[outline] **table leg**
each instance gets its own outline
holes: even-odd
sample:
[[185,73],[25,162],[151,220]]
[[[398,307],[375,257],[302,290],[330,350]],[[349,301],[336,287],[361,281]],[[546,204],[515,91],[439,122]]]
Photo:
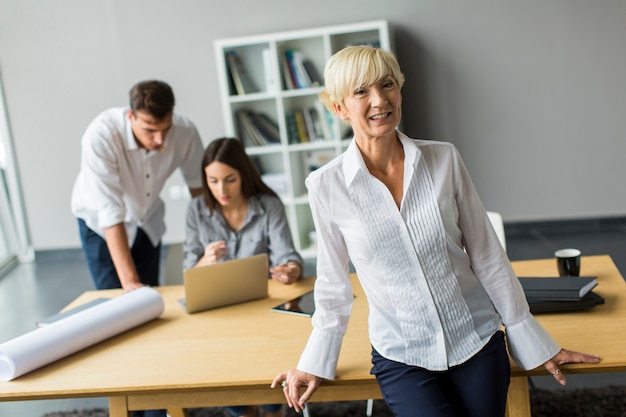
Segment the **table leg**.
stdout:
[[528,377],[522,376],[524,377],[515,377],[511,378],[508,394],[506,410],[506,417],[531,417]]
[[131,413],[128,409],[127,397],[122,396],[109,397],[109,417],[131,417]]

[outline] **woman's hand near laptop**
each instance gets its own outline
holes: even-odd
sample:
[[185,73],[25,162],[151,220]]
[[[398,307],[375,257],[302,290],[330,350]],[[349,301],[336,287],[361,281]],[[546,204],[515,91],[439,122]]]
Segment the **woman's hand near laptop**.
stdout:
[[221,261],[226,255],[226,242],[223,240],[209,243],[204,250],[204,255],[198,261],[194,267],[204,266],[209,265],[215,264]]
[[300,277],[302,273],[302,268],[298,262],[292,261],[287,262],[274,267],[270,268],[270,273],[273,280],[283,284],[291,284],[297,281]]
[[[272,279],[283,284],[291,284],[297,281],[300,277],[302,273],[302,266],[297,262],[293,261],[289,261],[273,267],[269,271]],[[209,243],[204,250],[204,254],[195,265],[195,267],[210,265],[220,262],[226,255],[226,242],[222,240]]]

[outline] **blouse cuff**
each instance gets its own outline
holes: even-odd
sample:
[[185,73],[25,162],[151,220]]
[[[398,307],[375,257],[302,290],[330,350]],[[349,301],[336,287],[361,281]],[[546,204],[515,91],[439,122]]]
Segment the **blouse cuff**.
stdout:
[[342,341],[342,335],[316,329],[313,329],[306,346],[301,356],[297,366],[298,370],[326,379],[335,379],[337,363]]
[[521,367],[526,370],[533,369],[541,365],[556,355],[561,349],[557,343],[545,330],[539,323],[534,316],[530,315],[527,318],[520,322],[510,326],[506,326],[507,343],[509,352],[513,360]]

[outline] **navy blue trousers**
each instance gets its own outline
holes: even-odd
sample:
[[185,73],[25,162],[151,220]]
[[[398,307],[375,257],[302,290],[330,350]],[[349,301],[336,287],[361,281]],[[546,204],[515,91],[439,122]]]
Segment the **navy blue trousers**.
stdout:
[[373,367],[371,373],[375,375],[381,389],[384,399],[396,417],[504,417],[510,376],[510,366],[502,330],[498,331],[481,351],[464,363],[450,368],[446,371],[437,372],[384,359],[374,348],[372,352]]
[[[97,289],[104,289],[121,288],[121,283],[118,276],[105,240],[87,226],[83,219],[78,219],[79,232],[83,249],[92,278]],[[131,254],[141,282],[151,286],[159,286],[159,274],[161,247],[161,242],[155,248],[143,230],[138,229],[136,237],[131,248]]]

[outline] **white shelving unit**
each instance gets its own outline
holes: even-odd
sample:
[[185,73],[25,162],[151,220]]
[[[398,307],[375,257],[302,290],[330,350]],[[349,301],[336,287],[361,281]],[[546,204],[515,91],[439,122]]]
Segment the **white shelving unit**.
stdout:
[[[331,55],[348,45],[368,43],[391,51],[391,43],[388,23],[383,20],[353,24],[341,25],[218,40],[214,43],[225,129],[227,136],[243,138],[243,130],[238,123],[238,111],[249,111],[263,114],[273,121],[278,129],[280,140],[276,143],[254,146],[245,141],[246,151],[257,163],[267,183],[280,195],[285,207],[296,247],[305,259],[315,258],[316,252],[310,233],[314,228],[304,181],[309,172],[329,159],[338,155],[345,149],[350,140],[346,125],[331,116],[326,130],[329,134],[316,136],[314,140],[302,141],[294,136],[293,130],[289,130],[289,117],[295,111],[313,107],[320,111],[318,95],[324,87],[318,85],[301,88],[289,88],[285,78],[288,74],[284,64],[285,51],[296,50],[312,64],[321,78],[325,64]],[[244,92],[237,89],[229,64],[229,56],[235,53],[245,74],[253,86]]]

